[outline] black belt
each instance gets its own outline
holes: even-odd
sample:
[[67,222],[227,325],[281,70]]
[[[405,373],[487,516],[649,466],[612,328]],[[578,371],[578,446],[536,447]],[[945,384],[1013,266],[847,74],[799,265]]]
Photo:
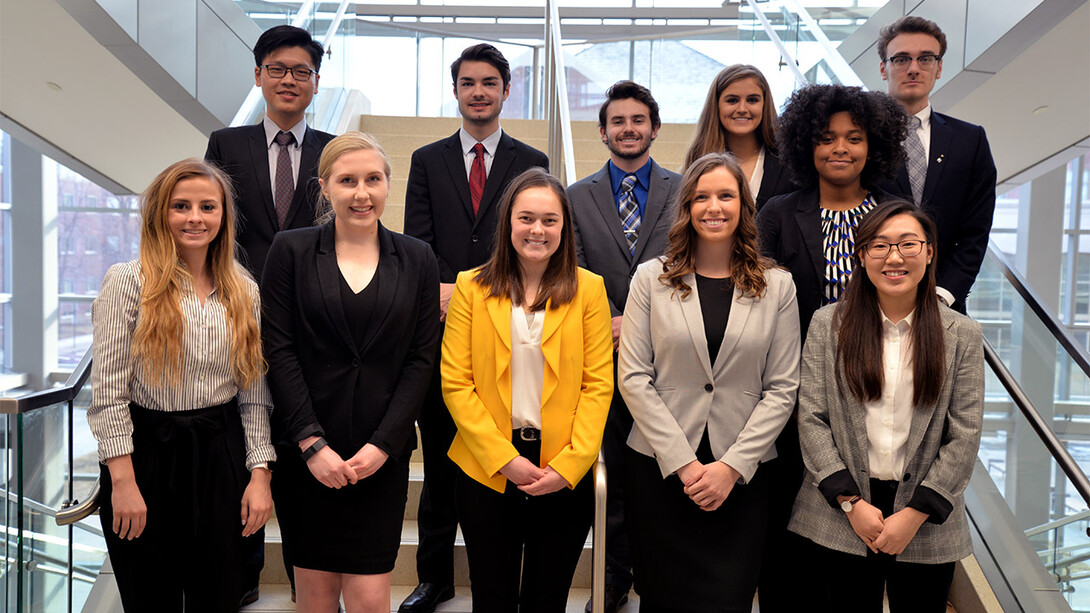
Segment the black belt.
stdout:
[[525,426],[520,428],[515,428],[513,431],[513,439],[516,437],[524,441],[532,442],[533,441],[541,441],[541,431],[535,427],[529,426]]

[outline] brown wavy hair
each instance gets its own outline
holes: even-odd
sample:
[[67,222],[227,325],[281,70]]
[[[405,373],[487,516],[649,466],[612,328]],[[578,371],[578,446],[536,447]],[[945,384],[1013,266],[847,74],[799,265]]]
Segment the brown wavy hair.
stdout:
[[759,142],[770,152],[775,154],[777,150],[776,129],[778,125],[778,117],[768,82],[759,69],[752,65],[736,64],[727,67],[720,71],[709,88],[704,105],[694,131],[693,136],[685,156],[683,168],[687,168],[699,158],[707,153],[729,151],[727,144],[726,133],[719,116],[719,99],[726,88],[736,81],[747,78],[754,78],[762,89],[764,100],[762,111],[762,121],[756,134]]
[[509,297],[516,306],[521,306],[524,290],[518,256],[512,243],[512,209],[519,194],[528,189],[543,187],[551,190],[560,202],[562,211],[561,239],[557,249],[550,258],[534,304],[529,306],[531,311],[544,310],[548,304],[554,309],[574,299],[578,285],[578,265],[575,246],[574,228],[570,202],[561,183],[541,167],[532,167],[519,175],[508,185],[499,202],[498,219],[492,255],[488,261],[479,268],[474,277],[475,281],[489,290],[488,297]]
[[156,380],[175,385],[180,384],[184,355],[185,322],[181,308],[182,284],[193,281],[191,274],[179,257],[176,244],[167,222],[172,195],[179,182],[195,178],[206,178],[218,187],[222,193],[223,217],[219,232],[210,244],[207,256],[219,300],[224,306],[231,337],[231,354],[234,358],[233,369],[237,385],[246,388],[266,372],[256,314],[257,306],[248,286],[253,282],[249,274],[235,259],[235,210],[230,182],[220,170],[198,159],[187,159],[171,165],[160,173],[141,196],[142,227],[139,252],[142,283],[138,322],[133,337],[132,354],[150,380]]
[[838,331],[837,347],[838,385],[843,386],[860,402],[872,402],[880,399],[885,382],[883,370],[882,320],[876,288],[862,265],[865,246],[872,241],[886,221],[898,215],[909,215],[919,222],[924,232],[924,238],[932,248],[932,258],[918,287],[912,327],[913,403],[916,407],[931,406],[937,401],[945,375],[945,336],[936,290],[936,263],[938,258],[935,225],[927,214],[910,202],[892,199],[876,207],[865,216],[858,227],[853,262],[855,270],[836,309],[834,325]]
[[725,168],[735,179],[739,187],[740,215],[733,239],[733,251],[731,257],[731,280],[746,296],[761,297],[766,287],[765,271],[775,266],[773,261],[760,255],[757,230],[755,221],[756,209],[753,194],[736,158],[731,153],[713,152],[700,157],[687,167],[676,197],[676,216],[668,234],[668,244],[663,257],[663,271],[659,278],[660,282],[681,293],[683,299],[688,297],[692,288],[682,280],[685,275],[695,272],[695,257],[698,237],[692,225],[691,207],[699,179],[705,174],[717,168]]

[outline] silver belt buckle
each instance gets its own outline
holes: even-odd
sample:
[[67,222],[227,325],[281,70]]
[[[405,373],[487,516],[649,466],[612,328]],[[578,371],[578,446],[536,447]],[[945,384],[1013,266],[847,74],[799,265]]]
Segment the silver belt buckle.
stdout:
[[540,440],[540,430],[531,426],[524,426],[519,429],[519,433],[521,440],[531,442]]

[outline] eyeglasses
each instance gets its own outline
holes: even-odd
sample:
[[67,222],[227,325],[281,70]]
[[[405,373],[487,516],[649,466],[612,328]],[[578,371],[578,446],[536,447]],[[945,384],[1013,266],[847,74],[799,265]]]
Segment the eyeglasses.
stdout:
[[291,68],[279,65],[264,65],[262,66],[270,77],[277,79],[284,78],[289,71],[295,80],[300,81],[304,81],[309,80],[312,75],[316,74],[316,71],[303,67],[297,67]]
[[906,240],[898,243],[872,242],[865,246],[865,251],[868,256],[875,259],[885,259],[890,253],[894,247],[903,258],[918,256],[922,251],[924,245],[931,241],[910,240]]
[[898,55],[885,58],[885,61],[890,63],[894,68],[902,70],[909,68],[914,59],[922,70],[930,70],[936,67],[943,57],[932,54],[926,54],[915,58],[907,55]]

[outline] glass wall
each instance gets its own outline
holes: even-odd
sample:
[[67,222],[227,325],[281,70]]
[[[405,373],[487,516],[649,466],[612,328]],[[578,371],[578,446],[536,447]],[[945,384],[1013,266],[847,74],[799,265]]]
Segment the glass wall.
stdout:
[[11,356],[10,352],[11,340],[8,329],[11,319],[10,255],[11,198],[11,187],[12,177],[9,170],[11,166],[11,154],[10,135],[0,131],[0,372],[9,372],[11,368]]

